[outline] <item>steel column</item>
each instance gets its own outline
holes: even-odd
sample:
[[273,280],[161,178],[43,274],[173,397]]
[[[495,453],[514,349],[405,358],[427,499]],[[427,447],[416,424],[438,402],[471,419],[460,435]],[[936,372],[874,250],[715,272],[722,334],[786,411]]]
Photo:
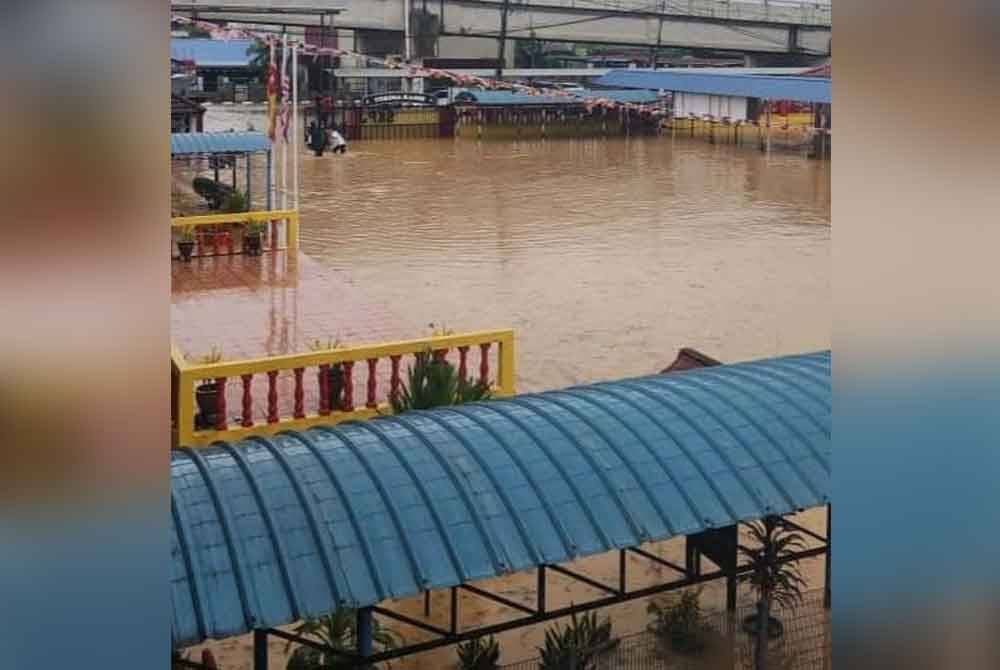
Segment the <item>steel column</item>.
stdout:
[[453,636],[457,633],[458,629],[459,610],[458,591],[456,587],[452,587],[450,595],[451,600],[450,607],[450,624],[449,628],[450,632]]
[[268,670],[268,634],[267,630],[255,629],[253,633],[253,666],[254,670]]
[[359,608],[356,615],[357,619],[356,627],[357,643],[357,649],[359,656],[363,659],[369,658],[373,653],[373,629],[372,608]]
[[827,504],[827,511],[826,545],[825,560],[824,595],[824,607],[828,609],[831,607],[831,573],[832,527],[831,523],[832,519],[832,504]]
[[269,211],[274,209],[273,204],[273,181],[272,177],[273,163],[272,149],[268,149],[267,154],[267,191],[266,206]]

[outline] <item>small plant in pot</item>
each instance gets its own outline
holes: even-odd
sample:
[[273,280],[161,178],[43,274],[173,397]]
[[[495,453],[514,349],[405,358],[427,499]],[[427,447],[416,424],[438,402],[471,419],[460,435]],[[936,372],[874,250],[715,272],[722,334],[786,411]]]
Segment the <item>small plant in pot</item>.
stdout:
[[247,224],[244,229],[243,236],[243,252],[248,255],[257,256],[261,254],[262,248],[262,240],[265,229],[265,223],[254,221]]
[[[338,411],[342,408],[344,387],[344,372],[342,363],[334,363],[329,366],[328,376],[329,406],[333,411]],[[329,351],[347,348],[346,344],[341,342],[338,338],[328,338],[324,341],[317,338],[308,344],[309,349],[313,351]]]
[[[202,430],[211,428],[216,424],[217,412],[218,390],[214,379],[203,379],[195,389],[195,396],[199,411],[195,417],[195,430]],[[222,360],[222,350],[214,346],[210,353],[197,358],[198,363],[207,365],[217,363]]]
[[195,230],[193,226],[186,226],[180,229],[180,235],[178,241],[178,248],[181,260],[188,262],[191,260],[195,244]]

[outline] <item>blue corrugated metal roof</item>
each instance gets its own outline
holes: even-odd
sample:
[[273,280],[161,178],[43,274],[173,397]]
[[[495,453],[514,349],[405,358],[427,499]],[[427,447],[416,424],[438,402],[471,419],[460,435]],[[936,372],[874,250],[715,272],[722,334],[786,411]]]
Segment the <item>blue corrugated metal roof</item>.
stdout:
[[218,40],[203,38],[171,38],[171,58],[178,60],[191,60],[199,67],[226,67],[230,68],[247,67],[252,59],[248,52],[253,40]]
[[270,141],[266,134],[254,132],[213,132],[209,133],[171,133],[171,155],[182,155],[220,153],[247,153],[267,151],[271,148]]
[[774,76],[743,74],[715,73],[707,74],[688,71],[667,70],[615,70],[595,80],[598,85],[653,90],[660,90],[717,95],[725,95],[776,100],[831,103],[831,79],[817,77]]
[[603,98],[619,102],[630,102],[639,104],[655,102],[658,98],[655,92],[646,90],[612,89],[605,90],[587,90],[582,93],[574,93],[570,96],[552,95],[531,95],[506,91],[493,91],[465,90],[461,92],[472,97],[481,105],[492,106],[511,105],[520,106],[543,105],[561,105],[580,104],[587,98]]
[[173,640],[180,645],[241,634],[255,628],[278,626],[345,606],[360,606],[621,548],[820,505],[830,500],[831,439],[830,354],[826,352],[612,382],[285,434],[205,449],[175,451],[171,460]]

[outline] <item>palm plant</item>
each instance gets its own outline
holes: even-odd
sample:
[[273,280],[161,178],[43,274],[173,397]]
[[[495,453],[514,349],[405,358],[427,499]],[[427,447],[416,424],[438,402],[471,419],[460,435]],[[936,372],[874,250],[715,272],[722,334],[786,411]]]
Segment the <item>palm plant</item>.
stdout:
[[557,626],[546,630],[544,647],[539,649],[541,654],[539,666],[539,670],[593,670],[596,658],[616,644],[611,638],[611,619],[606,619],[600,624],[595,612],[578,619],[574,613],[570,625],[561,630]]
[[[294,630],[294,634],[313,639],[328,649],[322,650],[303,645],[297,647],[288,660],[285,670],[336,670],[349,667],[345,655],[355,652],[357,648],[357,610],[349,608],[342,608],[322,617],[307,619],[301,622]],[[373,645],[376,650],[385,650],[395,648],[399,643],[399,635],[392,630],[381,625],[377,619],[372,620],[372,637]],[[286,654],[294,643],[289,642],[285,648]]]
[[461,644],[457,648],[458,659],[457,670],[496,670],[500,667],[498,662],[500,653],[499,644],[492,635],[487,638],[476,638]]
[[755,649],[755,666],[757,670],[762,670],[766,667],[767,639],[773,625],[776,635],[780,635],[782,625],[771,616],[772,606],[776,605],[790,610],[802,602],[805,583],[796,560],[789,560],[790,555],[805,548],[805,542],[801,534],[788,530],[779,517],[769,516],[748,526],[750,536],[756,546],[750,547],[739,546],[740,553],[748,560],[751,570],[745,578],[757,597],[757,613],[748,617],[745,623],[755,624],[750,630],[756,634]]
[[461,404],[488,399],[491,394],[490,383],[482,381],[473,382],[459,376],[451,364],[442,358],[435,358],[429,351],[416,355],[416,364],[408,369],[408,383],[402,384],[399,393],[391,399],[392,411],[397,414],[405,411]]

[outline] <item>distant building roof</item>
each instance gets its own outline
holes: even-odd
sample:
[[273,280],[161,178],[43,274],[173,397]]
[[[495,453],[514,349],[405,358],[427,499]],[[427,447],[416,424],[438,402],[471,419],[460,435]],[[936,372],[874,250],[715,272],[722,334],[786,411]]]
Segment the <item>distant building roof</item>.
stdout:
[[696,70],[642,70],[635,69],[613,71],[595,81],[597,85],[613,87],[643,89],[758,98],[763,99],[831,103],[831,79],[814,76],[775,76],[748,74],[737,72],[724,72],[703,73]]
[[471,102],[486,106],[577,105],[583,104],[585,100],[602,98],[616,102],[642,104],[654,102],[659,98],[655,92],[647,90],[612,89],[602,90],[591,89],[580,92],[572,92],[568,95],[531,95],[506,91],[462,90],[456,97],[456,102]]
[[208,133],[172,133],[171,138],[171,156],[222,153],[251,153],[268,151],[272,147],[266,134],[253,132],[212,132]]
[[233,68],[248,67],[251,61],[249,50],[254,42],[250,40],[218,40],[203,38],[171,38],[171,58],[175,60],[193,61],[199,67]]

